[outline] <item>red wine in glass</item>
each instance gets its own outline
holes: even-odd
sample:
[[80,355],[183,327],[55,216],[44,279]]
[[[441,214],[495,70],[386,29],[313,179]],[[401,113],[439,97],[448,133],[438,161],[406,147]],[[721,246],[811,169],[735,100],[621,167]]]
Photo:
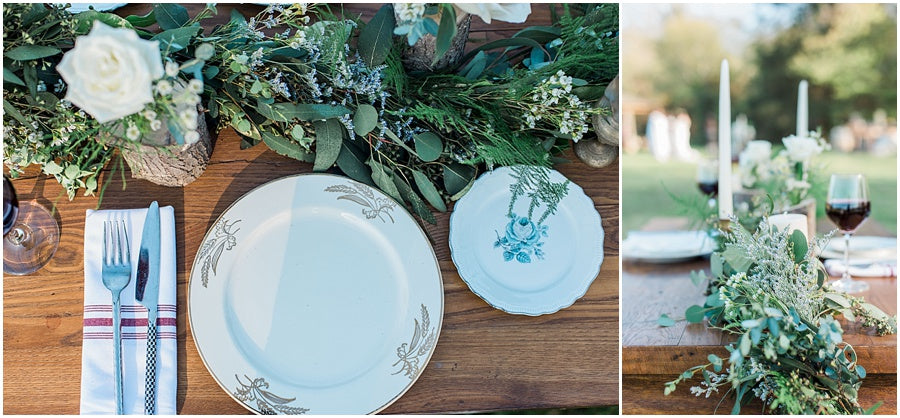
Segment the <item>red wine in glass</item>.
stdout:
[[706,195],[712,196],[718,193],[718,181],[706,182],[698,181],[698,186],[701,192]]
[[871,210],[871,203],[867,200],[862,200],[850,199],[842,200],[838,199],[826,203],[826,213],[829,219],[837,225],[839,230],[843,232],[854,232],[870,214]]
[[869,215],[871,210],[871,205],[868,195],[866,178],[860,174],[835,174],[831,176],[826,203],[826,212],[830,220],[835,223],[844,235],[844,255],[843,259],[844,269],[841,279],[830,283],[831,287],[836,290],[848,293],[857,293],[867,291],[870,285],[863,281],[853,280],[849,273],[850,266],[849,257],[850,237]]

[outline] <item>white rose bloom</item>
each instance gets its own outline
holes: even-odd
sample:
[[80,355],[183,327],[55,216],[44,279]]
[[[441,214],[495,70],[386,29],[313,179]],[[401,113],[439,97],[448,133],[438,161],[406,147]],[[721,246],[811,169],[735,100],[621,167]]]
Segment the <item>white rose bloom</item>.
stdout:
[[112,121],[141,111],[145,104],[153,102],[153,81],[165,75],[160,53],[158,41],[141,40],[133,30],[111,27],[96,20],[90,33],[85,36],[79,36],[76,40],[74,48],[67,52],[56,69],[68,85],[67,95],[65,99],[78,106],[101,123]]
[[812,157],[821,153],[824,149],[815,138],[807,137],[800,137],[792,135],[783,139],[786,150],[785,150],[789,159],[796,162],[802,162],[809,161]]
[[453,3],[457,8],[465,12],[479,16],[485,22],[490,24],[493,19],[506,22],[515,23],[523,23],[531,13],[531,8],[530,3]]
[[740,161],[752,162],[757,163],[769,161],[771,158],[771,143],[767,141],[755,140],[748,143],[745,149],[741,153],[739,157]]

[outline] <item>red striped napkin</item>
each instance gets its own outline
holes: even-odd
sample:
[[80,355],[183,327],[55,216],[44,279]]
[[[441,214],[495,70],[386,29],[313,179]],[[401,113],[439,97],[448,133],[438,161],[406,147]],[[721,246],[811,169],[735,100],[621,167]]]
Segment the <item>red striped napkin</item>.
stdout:
[[[101,281],[103,221],[113,218],[125,220],[131,244],[132,268],[132,280],[121,294],[121,321],[124,407],[127,414],[142,414],[144,409],[144,389],[146,357],[147,310],[135,300],[135,275],[146,209],[116,210],[87,211],[85,223],[84,266],[85,271],[81,398],[81,414],[114,414],[116,410],[113,358],[113,338],[111,294]],[[157,400],[157,413],[163,415],[176,415],[177,369],[176,285],[174,209],[170,206],[160,208],[161,237],[160,286],[158,315]]]

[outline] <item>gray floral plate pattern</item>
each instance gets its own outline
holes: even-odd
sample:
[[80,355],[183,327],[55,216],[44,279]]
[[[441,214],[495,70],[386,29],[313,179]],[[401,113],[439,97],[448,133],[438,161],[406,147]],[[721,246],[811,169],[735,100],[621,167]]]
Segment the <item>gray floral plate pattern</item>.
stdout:
[[220,215],[205,237],[195,258],[189,283],[188,310],[192,333],[206,368],[225,391],[248,410],[261,414],[361,414],[381,411],[407,391],[425,369],[438,341],[443,317],[443,291],[440,269],[428,239],[411,215],[384,193],[363,184],[333,175],[311,174],[286,177],[264,184],[242,196]]

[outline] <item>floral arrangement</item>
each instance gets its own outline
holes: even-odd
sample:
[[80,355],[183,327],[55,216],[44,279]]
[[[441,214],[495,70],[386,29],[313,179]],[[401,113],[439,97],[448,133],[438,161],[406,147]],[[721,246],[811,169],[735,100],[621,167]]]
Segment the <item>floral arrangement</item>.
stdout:
[[[272,5],[249,19],[234,11],[229,21],[204,34],[200,23],[217,12],[211,4],[193,17],[178,4],[156,4],[148,15],[123,17],[91,10],[73,15],[63,6],[35,4],[4,6],[4,98],[6,141],[3,160],[15,177],[25,165],[40,164],[45,174],[55,175],[71,197],[82,187],[87,195],[96,191],[99,171],[114,157],[116,148],[150,140],[163,126],[178,145],[195,141],[196,119],[205,111],[219,129],[231,126],[241,137],[244,148],[263,143],[277,153],[312,164],[316,172],[336,167],[353,179],[378,187],[397,201],[406,203],[425,220],[434,221],[428,205],[440,211],[467,191],[481,169],[504,165],[549,166],[559,160],[554,156],[591,131],[590,117],[605,110],[593,106],[618,71],[618,7],[614,4],[552,6],[553,26],[527,27],[511,37],[477,46],[449,68],[437,72],[407,73],[400,59],[403,45],[394,34],[404,32],[410,20],[430,21],[435,8],[449,16],[457,10],[450,6],[384,5],[368,22],[340,17],[325,6]],[[141,77],[127,80],[130,93],[117,97],[129,106],[103,106],[99,98],[84,95],[98,73],[85,72],[79,62],[99,55],[92,43],[116,45],[108,54],[118,54],[124,63],[118,74],[137,72]],[[484,19],[523,19],[528,14],[510,5],[456,6],[469,8]],[[426,21],[424,31],[409,28],[406,37],[436,32]],[[443,45],[442,22],[438,24],[438,46]]]
[[[199,32],[199,24],[181,25],[159,23],[163,30],[144,39],[133,30],[131,21],[92,10],[75,15],[68,13],[62,6],[37,4],[12,4],[4,6],[4,161],[15,178],[27,164],[40,164],[45,174],[54,176],[65,189],[70,199],[83,187],[87,196],[97,189],[99,172],[113,157],[113,145],[122,147],[159,137],[152,132],[170,132],[173,143],[188,144],[198,141],[197,122],[204,84],[198,70],[193,78],[188,78],[186,68],[202,69],[204,58],[194,57],[182,62],[176,54],[186,47],[181,42],[187,32]],[[198,55],[208,58],[210,52],[208,46],[196,49]],[[171,145],[167,142],[154,145]]]
[[[880,335],[896,333],[896,317],[890,317],[876,307],[862,300],[831,289],[824,283],[826,275],[814,249],[830,237],[819,240],[810,248],[804,234],[796,230],[791,234],[770,227],[765,219],[753,234],[735,221],[731,231],[725,235],[722,250],[713,254],[706,303],[686,309],[687,322],[699,323],[706,319],[711,327],[737,338],[725,347],[731,354],[726,360],[710,353],[708,363],[690,368],[665,386],[664,394],[671,394],[680,383],[700,375],[703,380],[691,389],[691,393],[708,397],[723,390],[735,394],[733,413],[738,413],[743,402],[751,397],[759,398],[771,412],[782,414],[844,414],[864,412],[857,401],[857,393],[867,372],[851,346],[843,340],[843,329],[833,315],[842,314],[847,319],[872,328]],[[702,272],[691,275],[696,283],[702,283],[707,277]]]
[[791,135],[782,139],[785,148],[773,157],[770,141],[751,141],[739,157],[739,170],[742,186],[747,189],[762,190],[774,200],[773,204],[776,210],[783,209],[799,203],[811,195],[815,186],[823,186],[822,179],[818,178],[823,167],[814,164],[813,159],[824,151],[830,149],[830,145],[824,140],[819,132],[812,131],[806,136]]

